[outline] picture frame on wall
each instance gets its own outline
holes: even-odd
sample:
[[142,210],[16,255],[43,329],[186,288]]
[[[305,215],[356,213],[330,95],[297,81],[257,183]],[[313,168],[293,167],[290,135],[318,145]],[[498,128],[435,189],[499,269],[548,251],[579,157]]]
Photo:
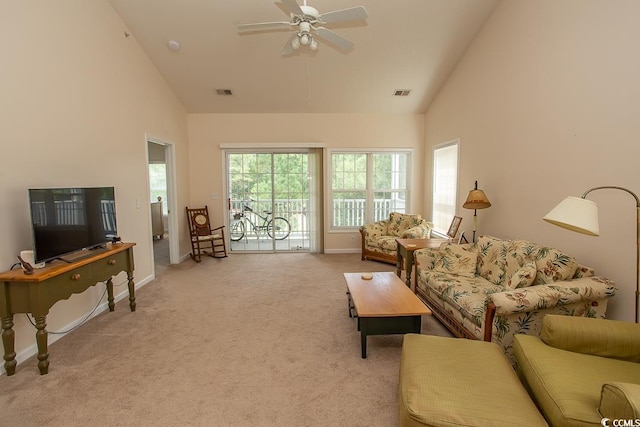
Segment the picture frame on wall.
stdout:
[[451,239],[455,239],[455,237],[457,234],[459,228],[462,221],[462,217],[456,216],[454,216],[451,223],[448,231],[447,234]]

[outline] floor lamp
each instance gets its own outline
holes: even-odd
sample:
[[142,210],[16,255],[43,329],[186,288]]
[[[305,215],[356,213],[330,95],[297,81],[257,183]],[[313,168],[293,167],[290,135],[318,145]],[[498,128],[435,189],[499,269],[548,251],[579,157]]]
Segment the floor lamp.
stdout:
[[639,310],[640,288],[640,200],[636,194],[625,188],[614,186],[600,186],[588,190],[583,194],[581,198],[569,196],[561,202],[546,215],[543,219],[548,222],[566,229],[588,235],[595,236],[599,236],[599,228],[597,204],[590,200],[586,199],[587,195],[594,190],[607,189],[612,189],[621,190],[628,193],[634,197],[636,201],[637,220],[636,221],[636,245],[637,249],[636,258],[636,278],[635,301],[635,323],[640,322],[638,315]]
[[479,190],[477,181],[475,181],[475,185],[474,189],[470,191],[464,204],[463,203],[463,208],[474,209],[473,224],[473,239],[472,243],[476,243],[477,219],[477,209],[484,209],[492,206],[483,190]]

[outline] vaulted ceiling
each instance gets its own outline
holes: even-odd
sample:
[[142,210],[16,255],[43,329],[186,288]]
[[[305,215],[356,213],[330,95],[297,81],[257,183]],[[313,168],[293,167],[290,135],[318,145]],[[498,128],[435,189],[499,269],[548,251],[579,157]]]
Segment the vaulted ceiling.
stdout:
[[[307,4],[322,13],[364,5],[369,17],[365,20],[323,25],[353,43],[355,48],[345,52],[321,41],[316,51],[303,47],[286,56],[280,54],[294,30],[288,28],[266,31],[238,31],[239,24],[290,20],[285,5],[275,0],[108,0],[124,22],[130,35],[135,37],[190,113],[353,113],[408,114],[425,112],[435,95],[495,7],[499,0],[308,0]],[[395,90],[410,90],[409,96],[394,96]],[[179,49],[173,50],[168,46],[171,40],[179,42]],[[218,95],[220,89],[229,89],[233,95]]]

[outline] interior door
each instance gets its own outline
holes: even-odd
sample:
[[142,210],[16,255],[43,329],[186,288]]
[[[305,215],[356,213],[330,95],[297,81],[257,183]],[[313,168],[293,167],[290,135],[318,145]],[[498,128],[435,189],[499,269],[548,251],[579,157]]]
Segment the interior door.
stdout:
[[227,193],[229,209],[229,221],[228,226],[231,252],[311,251],[317,233],[312,233],[314,221],[310,217],[310,208],[316,204],[311,198],[310,179],[310,155],[308,150],[294,151],[266,151],[245,150],[226,153],[226,165]]

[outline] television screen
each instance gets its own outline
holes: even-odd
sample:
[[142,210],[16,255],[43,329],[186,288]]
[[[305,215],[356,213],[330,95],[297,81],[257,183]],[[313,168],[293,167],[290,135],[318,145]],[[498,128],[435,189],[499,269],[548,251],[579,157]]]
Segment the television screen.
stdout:
[[29,189],[29,193],[34,249],[34,257],[36,263],[46,262],[77,251],[99,247],[113,240],[117,235],[114,187],[97,187],[95,188],[69,188]]

